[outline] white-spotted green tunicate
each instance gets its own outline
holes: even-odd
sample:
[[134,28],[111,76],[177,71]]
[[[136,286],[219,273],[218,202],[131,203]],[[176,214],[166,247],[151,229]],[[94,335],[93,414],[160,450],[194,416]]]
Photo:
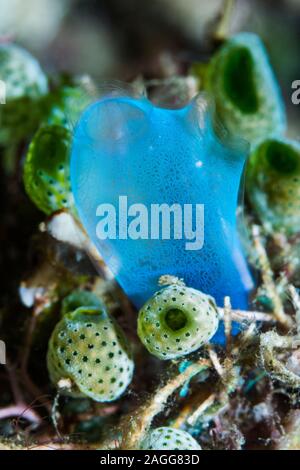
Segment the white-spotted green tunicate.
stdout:
[[153,297],[145,304],[139,312],[138,321],[138,333],[139,337],[149,352],[161,359],[165,360],[177,358],[193,352],[209,341],[214,335],[218,327],[218,313],[216,305],[213,298],[194,289],[179,285],[171,285],[155,293]]
[[71,135],[70,131],[61,126],[54,125],[50,126],[44,126],[39,129],[35,135],[30,145],[26,156],[23,173],[25,189],[28,195],[38,208],[47,214],[50,214],[61,209],[73,209],[73,198],[70,181],[70,169]]
[[39,124],[41,110],[39,104],[40,100],[48,93],[48,84],[46,75],[42,70],[37,60],[28,52],[22,48],[12,43],[0,44],[0,72],[1,88],[0,93],[1,101],[4,97],[5,105],[0,106],[0,144],[4,145],[15,143],[20,139],[26,137],[36,130]]
[[95,307],[81,307],[70,313],[65,314],[55,328],[49,342],[47,358],[48,369],[51,381],[55,385],[59,385],[60,381],[70,380],[70,386],[62,390],[67,394],[73,396],[87,396],[98,402],[108,402],[118,399],[124,392],[130,383],[132,378],[134,366],[128,342],[123,332],[113,319],[102,309]]
[[142,442],[140,448],[142,450],[201,450],[201,446],[188,432],[168,427],[161,427],[149,431],[145,438]]
[[283,100],[280,89],[271,67],[267,53],[259,37],[251,33],[239,33],[228,39],[213,56],[208,66],[203,86],[214,96],[218,116],[232,134],[242,137],[254,145],[268,136],[283,134],[286,128],[286,118]]
[[246,188],[248,196],[252,206],[262,222],[271,230],[279,230],[284,232],[288,235],[292,235],[300,232],[300,144],[296,141],[279,138],[270,138],[261,143],[250,156],[246,174]]

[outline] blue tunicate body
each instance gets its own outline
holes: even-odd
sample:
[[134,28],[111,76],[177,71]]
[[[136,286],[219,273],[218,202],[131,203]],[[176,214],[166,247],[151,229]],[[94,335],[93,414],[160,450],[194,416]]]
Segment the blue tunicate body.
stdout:
[[[162,109],[154,106],[145,98],[120,97],[105,97],[86,109],[76,126],[71,161],[71,180],[76,206],[81,220],[91,239],[120,284],[134,304],[139,307],[158,290],[158,280],[161,275],[168,274],[183,278],[186,284],[214,296],[218,305],[222,306],[226,295],[230,296],[233,307],[244,309],[248,307],[248,297],[253,285],[238,237],[236,222],[236,215],[239,187],[246,156],[245,147],[228,145],[217,137],[210,120],[210,112],[203,108],[204,99],[198,97],[186,107],[179,110]],[[204,204],[204,244],[200,250],[186,250],[186,239],[155,239],[151,238],[151,208],[152,204],[179,204],[183,210],[185,204]],[[128,205],[143,204],[148,210],[149,237],[144,239],[120,239],[119,234],[126,229],[116,217],[116,239],[100,240],[96,232],[101,217],[97,216],[97,208],[103,204],[112,204],[118,214],[120,196],[126,196]],[[175,220],[171,216],[171,235]],[[127,220],[128,225],[135,217],[131,215]]]

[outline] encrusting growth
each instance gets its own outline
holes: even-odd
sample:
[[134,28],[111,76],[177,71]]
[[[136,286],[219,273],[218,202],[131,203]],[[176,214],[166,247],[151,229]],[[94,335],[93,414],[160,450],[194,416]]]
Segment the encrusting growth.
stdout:
[[279,350],[289,349],[293,348],[294,341],[292,337],[279,335],[274,331],[269,331],[269,332],[262,334],[260,338],[260,355],[261,363],[273,380],[279,380],[287,386],[293,388],[300,388],[300,376],[296,374],[285,365],[277,356]]
[[121,446],[122,449],[130,450],[140,448],[141,443],[148,433],[155,416],[163,411],[170,396],[195,376],[211,366],[210,360],[199,358],[196,362],[192,363],[186,367],[184,371],[172,378],[164,385],[156,391],[156,393],[140,407],[136,411],[133,416],[129,416],[124,422],[124,431]]

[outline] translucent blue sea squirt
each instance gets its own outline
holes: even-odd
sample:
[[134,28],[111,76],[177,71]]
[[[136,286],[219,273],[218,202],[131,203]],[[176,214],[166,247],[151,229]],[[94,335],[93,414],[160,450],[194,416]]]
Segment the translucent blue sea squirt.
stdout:
[[183,278],[187,285],[213,296],[219,305],[223,305],[224,296],[229,295],[235,308],[247,308],[252,281],[241,247],[237,231],[236,216],[239,188],[248,149],[244,143],[232,142],[220,128],[216,128],[215,120],[211,119],[212,111],[205,96],[199,95],[183,109],[173,110],[156,107],[145,97],[107,95],[90,105],[82,114],[75,129],[71,161],[71,180],[76,206],[81,220],[90,237],[126,293],[138,308],[157,291],[159,276],[168,274]]

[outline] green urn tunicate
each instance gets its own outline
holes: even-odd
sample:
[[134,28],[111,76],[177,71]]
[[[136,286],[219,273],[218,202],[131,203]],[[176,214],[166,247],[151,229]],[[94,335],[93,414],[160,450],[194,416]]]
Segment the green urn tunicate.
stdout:
[[153,297],[149,299],[139,312],[138,321],[138,335],[141,340],[150,353],[161,359],[165,360],[177,358],[191,353],[199,348],[210,340],[216,332],[219,324],[218,313],[217,307],[214,300],[211,296],[204,294],[198,290],[175,284],[167,287],[155,293]]
[[24,181],[26,192],[38,208],[47,214],[50,214],[61,209],[69,209],[73,210],[73,196],[71,191],[69,162],[72,136],[71,132],[64,127],[52,125],[41,127],[34,137],[28,149],[24,166]]
[[56,326],[49,342],[47,358],[48,369],[52,383],[60,387],[61,382],[65,383],[69,380],[69,386],[65,386],[61,392],[73,396],[87,396],[98,402],[108,402],[118,399],[124,392],[130,383],[132,378],[134,366],[128,342],[123,332],[113,319],[102,309],[95,307],[80,307],[70,313],[66,314]]
[[184,431],[168,427],[161,427],[149,431],[145,438],[141,444],[140,449],[143,450],[201,450],[201,446],[199,444],[190,434]]
[[264,141],[254,150],[250,156],[246,174],[246,188],[249,199],[255,211],[263,223],[272,230],[280,230],[290,235],[300,232],[300,145],[298,142],[286,139],[276,138],[272,138]]
[[267,53],[259,37],[251,33],[240,33],[228,39],[213,56],[206,70],[204,86],[212,95],[215,101],[217,113],[224,125],[232,134],[243,138],[254,145],[266,137],[283,134],[286,128],[286,118],[284,105],[279,86],[270,64]]
[[48,85],[47,78],[36,59],[28,52],[17,45],[8,43],[0,45],[0,69],[1,91],[0,120],[0,144],[3,145],[14,143],[32,133],[38,126],[41,116],[41,107],[39,106],[40,100],[48,93]]

